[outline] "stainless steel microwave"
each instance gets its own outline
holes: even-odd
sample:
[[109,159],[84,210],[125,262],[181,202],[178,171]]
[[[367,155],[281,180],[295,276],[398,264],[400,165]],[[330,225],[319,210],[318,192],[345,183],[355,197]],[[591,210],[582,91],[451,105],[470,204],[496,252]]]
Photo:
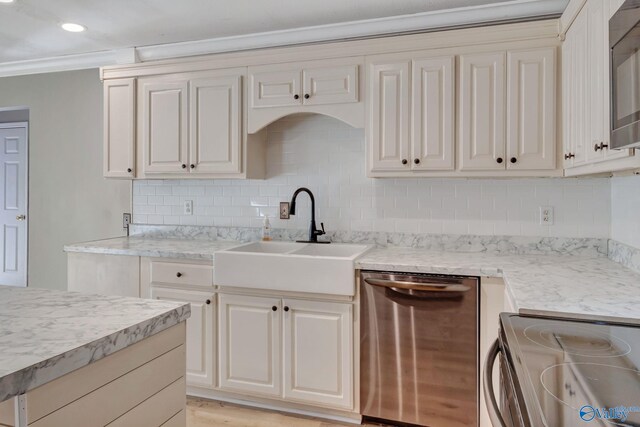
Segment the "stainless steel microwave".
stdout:
[[614,149],[636,148],[640,146],[640,0],[626,0],[609,21],[609,37],[611,53],[611,145]]

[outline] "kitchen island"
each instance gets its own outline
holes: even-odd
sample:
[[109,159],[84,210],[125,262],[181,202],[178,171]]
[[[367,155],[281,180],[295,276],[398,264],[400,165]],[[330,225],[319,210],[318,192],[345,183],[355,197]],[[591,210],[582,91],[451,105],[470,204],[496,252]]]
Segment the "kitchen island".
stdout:
[[0,403],[0,426],[92,426],[96,425],[185,426],[185,323],[190,314],[189,304],[26,288],[0,287]]

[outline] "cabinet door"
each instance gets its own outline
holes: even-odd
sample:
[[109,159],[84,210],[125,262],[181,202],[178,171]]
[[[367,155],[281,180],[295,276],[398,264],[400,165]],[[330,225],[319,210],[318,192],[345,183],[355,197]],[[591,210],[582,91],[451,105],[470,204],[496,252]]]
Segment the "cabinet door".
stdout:
[[143,127],[144,165],[144,173],[177,173],[184,172],[188,162],[187,117],[187,81],[172,81],[150,80],[143,83],[142,96],[143,97],[141,122]]
[[455,57],[449,57],[414,60],[412,67],[412,98],[413,102],[411,147],[412,153],[412,170],[451,170],[455,169],[454,150],[454,119],[455,115],[454,94],[454,79]]
[[245,392],[272,396],[281,396],[281,315],[279,299],[236,295],[219,294],[220,351],[219,362],[220,389]]
[[215,319],[214,315],[215,297],[212,293],[174,288],[152,286],[150,291],[152,299],[184,302],[191,303],[191,317],[187,320],[186,333],[186,380],[189,385],[202,386],[213,388],[215,383],[214,373]]
[[352,65],[338,66],[303,69],[303,101],[304,105],[316,105],[358,102],[358,79],[359,67],[356,63]]
[[460,55],[460,101],[459,138],[461,170],[500,170],[505,168],[505,55],[501,52],[464,55]]
[[297,70],[259,71],[250,70],[251,91],[250,95],[251,103],[251,108],[302,105],[301,86],[301,72],[298,68]]
[[241,99],[241,76],[222,77],[195,79],[190,81],[190,167],[191,173],[241,173],[242,128]]
[[[588,112],[589,89],[588,72],[588,40],[587,13],[580,13],[576,18],[572,26],[567,33],[567,38],[572,38],[571,60],[573,73],[570,79],[571,91],[570,107],[573,113],[572,120],[569,124],[571,127],[571,153],[573,156],[571,166],[583,165],[586,161],[586,154],[585,150],[589,139],[588,124],[589,117]],[[588,145],[591,145],[590,140]]]
[[556,163],[556,127],[555,122],[556,86],[555,47],[536,49],[508,52],[507,131],[507,168],[515,170],[534,170],[555,169]]
[[347,409],[353,408],[353,343],[352,308],[351,304],[292,300],[284,300],[284,370],[285,386],[284,395],[286,399]]
[[563,148],[562,152],[563,158],[563,167],[566,169],[571,167],[573,160],[570,156],[572,150],[572,141],[574,137],[574,130],[573,121],[575,112],[572,97],[574,87],[573,80],[576,78],[573,72],[574,68],[573,38],[569,31],[561,47],[562,53],[562,112],[562,118],[561,123],[563,135]]
[[370,166],[372,171],[387,171],[410,170],[409,155],[409,111],[410,107],[409,84],[409,61],[396,63],[376,63],[370,64],[369,75],[370,86],[369,101],[369,115],[368,142],[370,150]]
[[119,79],[104,81],[104,95],[103,99],[104,105],[104,142],[104,178],[133,178],[135,165],[135,141],[136,127],[135,123],[136,113],[136,79]]

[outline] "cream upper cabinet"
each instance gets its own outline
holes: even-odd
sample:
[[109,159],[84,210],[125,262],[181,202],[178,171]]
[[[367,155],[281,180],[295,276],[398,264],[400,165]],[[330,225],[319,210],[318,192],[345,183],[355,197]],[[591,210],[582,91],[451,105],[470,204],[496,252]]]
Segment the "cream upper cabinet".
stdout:
[[162,79],[158,80],[153,79],[141,81],[142,99],[141,117],[142,129],[142,141],[144,153],[144,174],[165,173],[180,173],[187,168],[189,151],[188,146],[188,80],[182,80],[174,81]]
[[132,78],[105,81],[103,88],[103,107],[104,157],[103,161],[104,167],[104,176],[111,178],[132,178],[135,173],[135,121],[136,95],[135,88],[136,80]]
[[241,159],[242,141],[242,101],[241,90],[242,78],[238,75],[194,79],[189,82],[190,92],[190,110],[189,119],[190,123],[189,166],[192,173],[200,174],[223,173],[240,173],[242,169]]
[[214,314],[215,300],[215,295],[209,292],[184,289],[177,287],[163,287],[151,286],[150,295],[152,299],[185,302],[190,303],[191,309],[191,317],[187,320],[186,335],[186,378],[189,385],[211,388],[215,385],[214,369],[215,339],[215,318]]
[[283,299],[284,324],[284,399],[305,403],[319,404],[346,409],[353,409],[353,330],[352,305],[347,303],[336,303]]
[[328,115],[358,128],[364,128],[364,105],[361,94],[363,91],[361,75],[364,61],[363,57],[347,57],[312,61],[252,66],[248,67],[249,81],[249,94],[248,132],[252,134],[284,116],[299,113],[316,113]]
[[369,64],[369,104],[367,138],[370,150],[369,155],[370,168],[371,172],[384,171],[401,171],[410,170],[411,166],[409,162],[410,149],[409,132],[410,114],[409,77],[410,63],[406,61],[394,63],[378,63],[374,62]]
[[455,143],[455,56],[412,60],[412,83],[411,92],[412,96],[411,131],[411,169],[416,170],[455,170],[455,164],[454,151]]
[[301,70],[295,69],[293,70],[261,71],[254,71],[250,73],[251,89],[250,98],[251,108],[258,108],[284,106],[293,106],[302,104],[301,94]]
[[556,139],[556,47],[511,51],[507,52],[507,150],[506,161],[507,169],[520,170],[534,170],[555,169],[557,156]]
[[616,0],[587,0],[567,30],[562,47],[563,108],[562,113],[564,145],[563,154],[566,175],[576,175],[609,172],[617,170],[640,167],[640,162],[633,158],[634,150],[610,150],[610,66],[608,32],[608,21],[613,8],[617,9]]
[[460,170],[500,170],[505,169],[505,88],[506,84],[505,73],[505,52],[493,53],[466,54],[460,56],[460,71],[459,118]]
[[220,388],[224,390],[237,391],[270,396],[280,396],[282,383],[281,376],[281,303],[280,299],[239,295],[219,294],[219,325],[220,347],[219,364]]

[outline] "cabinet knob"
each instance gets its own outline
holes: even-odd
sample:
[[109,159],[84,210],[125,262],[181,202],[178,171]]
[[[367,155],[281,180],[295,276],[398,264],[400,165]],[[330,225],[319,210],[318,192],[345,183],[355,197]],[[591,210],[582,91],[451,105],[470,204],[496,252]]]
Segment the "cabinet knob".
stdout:
[[285,306],[284,309],[285,312],[287,312],[291,309],[287,306]]
[[496,161],[499,165],[500,164],[503,162],[503,158],[499,157],[496,159]]
[[186,164],[182,164],[181,167],[184,169],[187,167]]
[[420,164],[420,160],[419,158],[415,158],[414,161],[414,163],[417,164],[415,165]]
[[407,159],[402,159],[402,164],[405,165],[408,163]]
[[195,168],[195,164],[190,164],[190,168],[193,169]]
[[181,272],[177,272],[176,275],[176,277],[180,278],[181,276],[182,278],[182,273]]
[[569,153],[564,155],[564,159],[567,160],[575,157],[575,154],[571,153]]
[[310,95],[309,94],[305,94],[304,97],[305,99],[309,99],[310,97]]
[[511,163],[515,163],[517,162],[517,158],[516,157],[512,157],[510,160]]
[[211,300],[209,299],[207,299],[206,302],[207,305],[210,305],[211,304]]
[[131,168],[127,168],[127,172],[130,173],[132,172],[132,169]]
[[295,94],[294,97],[295,100],[299,99],[299,95],[297,94]]
[[597,152],[600,148],[600,146],[597,142],[594,146],[594,151]]
[[273,312],[277,311],[278,307],[277,309],[277,306],[273,305],[275,306],[272,306],[272,311],[275,311]]

